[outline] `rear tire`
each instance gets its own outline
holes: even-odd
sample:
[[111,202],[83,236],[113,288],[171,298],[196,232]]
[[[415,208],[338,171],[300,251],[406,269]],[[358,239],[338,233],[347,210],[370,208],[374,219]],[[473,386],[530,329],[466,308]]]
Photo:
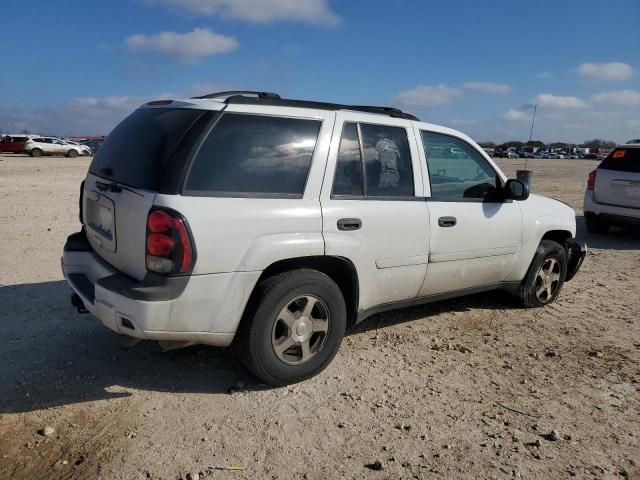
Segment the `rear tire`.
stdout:
[[525,307],[530,308],[542,307],[556,300],[561,290],[565,280],[567,271],[567,256],[566,251],[561,245],[556,242],[548,240],[543,240],[538,247],[526,277],[521,284],[518,291],[520,299]]
[[338,350],[346,328],[346,306],[341,290],[331,278],[320,272],[308,269],[300,269],[282,273],[261,281],[256,287],[236,334],[234,348],[241,361],[254,375],[272,386],[281,386],[302,381],[319,373],[331,362]]
[[608,232],[610,228],[610,224],[606,220],[591,212],[585,213],[585,218],[586,228],[589,233],[604,234]]
[[35,148],[31,150],[30,155],[33,157],[41,157],[43,154],[42,150],[38,148]]
[[72,149],[70,149],[67,153],[67,157],[72,158],[76,158],[78,154],[76,150]]

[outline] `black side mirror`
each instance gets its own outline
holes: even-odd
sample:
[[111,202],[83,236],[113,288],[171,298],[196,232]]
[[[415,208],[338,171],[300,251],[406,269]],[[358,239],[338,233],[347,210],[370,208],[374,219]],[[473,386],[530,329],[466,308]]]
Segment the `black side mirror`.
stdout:
[[505,198],[508,199],[523,201],[528,198],[530,193],[528,185],[521,181],[516,179],[508,179],[503,189]]

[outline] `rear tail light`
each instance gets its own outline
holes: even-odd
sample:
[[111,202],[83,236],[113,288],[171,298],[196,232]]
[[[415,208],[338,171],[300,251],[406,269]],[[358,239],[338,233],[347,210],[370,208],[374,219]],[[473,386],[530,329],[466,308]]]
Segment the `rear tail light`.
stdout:
[[192,271],[195,259],[193,244],[186,220],[177,212],[167,209],[153,209],[148,213],[146,233],[146,266],[148,271],[164,274],[186,274]]
[[587,188],[589,190],[594,190],[595,186],[596,178],[596,170],[595,170],[591,172],[590,171],[588,179]]

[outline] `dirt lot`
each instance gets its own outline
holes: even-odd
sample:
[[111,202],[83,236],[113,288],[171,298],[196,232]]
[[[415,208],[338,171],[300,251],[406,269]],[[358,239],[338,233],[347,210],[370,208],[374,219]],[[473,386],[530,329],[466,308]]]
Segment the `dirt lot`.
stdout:
[[[337,357],[323,375],[289,388],[266,389],[240,367],[229,351],[197,347],[163,354],[153,342],[123,351],[116,336],[89,315],[78,315],[70,305],[58,263],[65,237],[78,229],[77,200],[79,185],[88,165],[87,159],[33,158],[5,155],[0,163],[0,478],[174,478],[201,471],[200,478],[520,478],[640,478],[640,231],[616,230],[604,237],[585,234],[581,208],[583,188],[594,161],[533,160],[534,190],[572,204],[578,214],[579,234],[592,247],[581,273],[566,286],[558,302],[542,310],[523,310],[504,293],[485,294],[379,315],[349,333]],[[211,465],[242,466],[245,472],[207,471]],[[503,161],[506,172],[512,176],[521,161]],[[49,437],[38,433],[46,425],[56,429]],[[379,460],[382,471],[365,467]],[[548,436],[553,429],[559,434],[555,442]]]

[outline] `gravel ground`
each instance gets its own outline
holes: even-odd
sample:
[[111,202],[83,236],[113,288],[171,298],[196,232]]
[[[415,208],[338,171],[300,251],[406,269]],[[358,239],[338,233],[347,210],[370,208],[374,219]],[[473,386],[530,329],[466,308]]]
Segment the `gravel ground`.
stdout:
[[[91,478],[118,479],[191,477],[310,479],[345,478],[640,478],[640,232],[618,229],[603,237],[586,234],[581,209],[583,187],[595,161],[533,160],[528,165],[535,171],[534,191],[560,199],[577,209],[580,237],[590,245],[589,257],[578,276],[566,285],[557,303],[543,309],[523,310],[505,293],[489,293],[378,315],[350,331],[332,365],[318,377],[288,388],[268,389],[249,375],[228,350],[198,347],[163,353],[151,342],[123,351],[117,337],[89,315],[78,315],[68,303],[68,290],[61,276],[59,260],[66,235],[77,230],[77,194],[89,160],[0,155],[0,333],[0,478]],[[245,467],[245,472],[207,470],[213,465]],[[510,176],[523,161],[501,161]]]

